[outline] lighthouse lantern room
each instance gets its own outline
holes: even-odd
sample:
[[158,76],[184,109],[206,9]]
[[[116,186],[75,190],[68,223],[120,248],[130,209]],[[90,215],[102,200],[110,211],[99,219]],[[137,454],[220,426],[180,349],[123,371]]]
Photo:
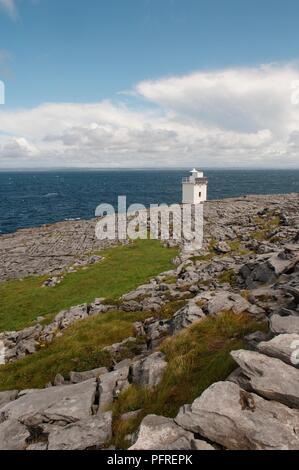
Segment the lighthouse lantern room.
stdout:
[[185,178],[183,178],[182,185],[183,200],[183,204],[199,204],[205,202],[207,199],[207,193],[208,179],[204,176],[204,172],[194,169],[190,172],[192,176]]

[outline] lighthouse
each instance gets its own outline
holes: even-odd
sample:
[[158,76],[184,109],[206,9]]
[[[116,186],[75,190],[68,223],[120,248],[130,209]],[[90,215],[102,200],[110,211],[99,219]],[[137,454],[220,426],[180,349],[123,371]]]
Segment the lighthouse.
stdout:
[[208,179],[205,177],[203,172],[199,170],[193,169],[190,173],[192,175],[186,178],[183,178],[182,183],[183,204],[189,204],[196,205],[205,202],[207,199],[207,193]]

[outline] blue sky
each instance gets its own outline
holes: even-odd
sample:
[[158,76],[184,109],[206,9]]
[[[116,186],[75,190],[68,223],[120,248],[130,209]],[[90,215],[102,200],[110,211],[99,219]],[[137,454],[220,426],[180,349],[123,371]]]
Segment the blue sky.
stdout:
[[65,166],[187,166],[191,165],[269,167],[298,167],[299,133],[299,99],[291,97],[299,88],[298,48],[299,40],[299,0],[97,0],[0,0],[0,79],[5,83],[6,101],[0,108],[0,168],[13,167],[58,166],[62,161]]
[[299,4],[297,0],[224,0],[35,0],[14,0],[18,11],[17,16],[14,20],[2,9],[0,16],[0,46],[10,57],[6,62],[9,71],[5,78],[8,107],[31,106],[50,101],[86,102],[114,97],[118,91],[131,87],[140,80],[158,78],[162,76],[184,74],[197,70],[256,64],[297,59],[299,39]]

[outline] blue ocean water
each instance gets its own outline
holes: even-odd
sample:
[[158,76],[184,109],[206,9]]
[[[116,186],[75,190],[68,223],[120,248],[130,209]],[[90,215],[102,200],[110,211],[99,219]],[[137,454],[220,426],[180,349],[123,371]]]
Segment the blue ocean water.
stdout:
[[[147,206],[152,203],[181,203],[181,178],[189,175],[187,170],[133,170],[111,171],[105,170],[87,171],[66,170],[64,171],[0,172],[0,234],[13,232],[20,228],[38,226],[63,220],[94,217],[96,207],[102,203],[110,203],[116,207],[118,195],[126,195],[128,204],[141,203]],[[205,170],[205,174],[209,179],[209,186],[208,195],[209,199],[218,199],[253,194],[270,194],[299,192],[299,170],[213,170]]]

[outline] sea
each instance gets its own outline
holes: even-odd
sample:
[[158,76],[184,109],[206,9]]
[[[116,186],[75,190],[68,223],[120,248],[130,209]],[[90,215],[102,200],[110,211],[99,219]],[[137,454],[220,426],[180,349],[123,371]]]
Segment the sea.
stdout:
[[[60,221],[86,219],[94,217],[97,206],[103,203],[111,204],[117,209],[118,196],[126,196],[128,206],[134,203],[140,203],[147,207],[151,204],[172,204],[181,202],[181,178],[189,175],[187,169],[157,169],[155,170],[62,170],[40,171],[0,171],[0,234],[12,233],[19,229],[39,226]],[[285,194],[295,192],[299,193],[299,169],[283,170],[205,169],[205,176],[209,177],[208,199],[219,199],[242,196],[252,194]]]

